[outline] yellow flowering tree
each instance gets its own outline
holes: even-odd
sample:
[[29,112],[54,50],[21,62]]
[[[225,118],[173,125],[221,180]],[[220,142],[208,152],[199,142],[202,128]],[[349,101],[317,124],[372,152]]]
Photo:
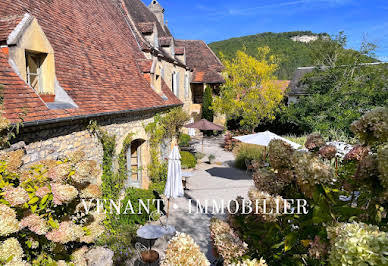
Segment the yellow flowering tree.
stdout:
[[273,81],[277,79],[274,74],[278,66],[276,57],[269,55],[270,51],[268,47],[258,48],[256,57],[249,56],[244,50],[237,51],[235,59],[229,60],[222,58],[223,63],[225,66],[226,78],[226,82],[221,89],[220,96],[215,97],[213,108],[216,112],[226,114],[228,118],[236,118],[240,119],[240,125],[245,127],[253,131],[261,121],[274,119],[274,113],[283,99],[284,93],[276,82]]

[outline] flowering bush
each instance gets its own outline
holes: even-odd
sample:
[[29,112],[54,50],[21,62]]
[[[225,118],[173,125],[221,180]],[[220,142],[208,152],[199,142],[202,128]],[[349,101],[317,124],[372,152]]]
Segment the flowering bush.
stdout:
[[350,128],[355,135],[365,144],[373,146],[379,144],[386,143],[388,140],[388,107],[381,107],[373,110],[367,113],[358,120],[352,123]]
[[[269,145],[269,166],[262,166],[252,175],[256,187],[248,192],[250,201],[267,199],[268,210],[276,204],[276,199],[305,199],[307,214],[258,215],[253,213],[247,214],[241,209],[228,216],[228,222],[240,239],[248,244],[247,255],[257,259],[263,257],[269,264],[290,265],[388,265],[387,235],[388,227],[388,167],[387,120],[381,109],[367,114],[353,125],[353,130],[361,139],[361,143],[348,152],[343,159],[338,158],[336,162],[331,161],[336,152],[335,147],[327,145],[319,135],[309,136],[306,145],[310,152],[288,150],[278,141]],[[241,207],[243,197],[236,200]],[[291,209],[297,210],[295,201]],[[338,222],[342,222],[336,226],[327,227]],[[355,220],[359,223],[347,224]]]
[[291,145],[281,140],[276,139],[271,141],[268,146],[268,155],[270,164],[273,168],[278,170],[290,167],[292,154],[294,153],[294,149],[291,146]]
[[279,194],[284,188],[287,183],[287,179],[283,180],[279,180],[276,173],[271,169],[260,168],[255,172],[253,174],[253,180],[256,188],[262,191],[265,191],[271,194]]
[[325,145],[325,142],[321,135],[317,134],[312,134],[308,136],[306,141],[305,143],[305,147],[310,151],[318,151],[321,147]]
[[330,160],[334,158],[336,156],[337,150],[335,146],[331,145],[325,145],[319,149],[319,154],[322,158]]
[[[285,207],[284,200],[281,196],[273,196],[267,193],[254,188],[249,191],[248,194],[249,199],[253,202],[257,202],[259,203],[259,207],[257,210],[258,216],[260,216],[263,221],[270,222],[275,222],[277,221],[277,217],[281,215],[281,212],[285,209],[289,209],[290,207],[288,203]],[[277,206],[280,211],[277,214],[276,211]],[[263,205],[263,200],[267,201],[265,205]],[[264,210],[264,206],[266,206],[267,210]],[[271,212],[271,209],[273,213],[268,213]]]
[[340,223],[327,229],[328,237],[331,243],[331,248],[329,258],[330,265],[388,265],[388,233],[380,231],[378,227],[361,223]]
[[244,255],[247,251],[247,244],[242,241],[229,225],[229,224],[221,220],[214,218],[212,218],[210,225],[210,230],[211,238],[216,249],[219,255],[221,255],[224,260],[224,262],[228,265]]
[[[36,264],[55,263],[55,258],[61,258],[62,262],[71,260],[73,251],[83,244],[92,244],[104,231],[103,223],[104,215],[91,214],[86,215],[81,204],[81,199],[94,198],[101,196],[101,191],[98,185],[101,172],[96,162],[81,160],[86,155],[82,152],[77,152],[62,160],[46,160],[28,167],[23,165],[21,159],[24,154],[23,150],[4,153],[1,157],[0,169],[0,263],[12,263],[19,265],[25,264],[24,260]],[[88,248],[86,246],[82,249],[86,252]],[[73,260],[76,265],[83,265],[77,263]]]
[[194,241],[191,236],[184,233],[178,233],[168,242],[168,244],[165,257],[161,263],[162,266],[209,266],[210,264],[203,253],[201,252],[199,247]]
[[224,149],[227,151],[233,151],[235,147],[236,147],[239,142],[238,140],[233,138],[233,135],[229,132],[228,131],[225,135],[224,140]]
[[264,161],[264,147],[257,145],[251,144],[239,143],[234,150],[235,157],[235,166],[240,169],[246,169],[247,165],[246,166],[246,161],[249,161],[251,164],[253,160],[254,161],[258,164],[257,166],[263,165]]
[[245,259],[237,263],[232,263],[231,266],[267,266],[266,261],[264,259],[260,258],[260,260],[254,259]]

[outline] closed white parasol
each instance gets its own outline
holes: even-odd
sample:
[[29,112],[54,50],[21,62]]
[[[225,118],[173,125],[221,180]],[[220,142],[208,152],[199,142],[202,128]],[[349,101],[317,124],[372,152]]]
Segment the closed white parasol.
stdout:
[[172,199],[184,196],[184,192],[182,183],[182,179],[181,162],[180,160],[181,158],[178,147],[174,146],[172,150],[168,159],[168,173],[167,180],[164,193],[168,200],[167,214],[167,218],[168,218],[169,212],[169,207],[170,199]]

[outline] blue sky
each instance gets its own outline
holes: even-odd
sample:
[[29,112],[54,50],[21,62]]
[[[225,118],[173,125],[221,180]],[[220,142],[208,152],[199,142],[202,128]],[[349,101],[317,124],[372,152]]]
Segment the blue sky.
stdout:
[[[348,46],[352,48],[359,48],[363,38],[376,43],[378,47],[376,54],[379,58],[388,61],[388,0],[263,0],[177,0],[159,0],[160,4],[166,9],[165,17],[168,21],[169,27],[176,38],[191,39],[201,39],[209,42],[227,39],[233,37],[248,35],[264,32],[280,32],[300,30],[310,30],[317,33],[322,32],[333,34],[343,31],[348,35]],[[142,0],[148,5],[152,0]]]

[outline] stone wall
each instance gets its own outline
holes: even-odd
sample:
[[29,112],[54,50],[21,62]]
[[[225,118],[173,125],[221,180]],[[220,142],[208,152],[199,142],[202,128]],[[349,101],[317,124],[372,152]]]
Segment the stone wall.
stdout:
[[[85,152],[87,157],[84,159],[96,160],[101,166],[103,157],[103,148],[99,140],[86,129],[90,121],[86,119],[84,120],[74,121],[70,124],[63,123],[63,124],[29,127],[23,128],[23,130],[15,142],[23,141],[26,154],[23,158],[23,161],[27,166],[45,159],[58,159],[73,151],[81,150]],[[149,138],[144,129],[144,126],[153,121],[155,113],[151,112],[143,112],[136,114],[129,114],[113,117],[107,117],[96,119],[97,123],[111,135],[116,137],[115,157],[117,158],[123,147],[123,143],[128,134],[133,134],[132,140],[141,139],[145,141],[141,147],[141,155],[143,168],[142,177],[142,187],[147,188],[149,184],[149,179],[147,173],[147,166],[150,162],[149,143]],[[116,160],[113,166],[117,169],[118,165]]]

